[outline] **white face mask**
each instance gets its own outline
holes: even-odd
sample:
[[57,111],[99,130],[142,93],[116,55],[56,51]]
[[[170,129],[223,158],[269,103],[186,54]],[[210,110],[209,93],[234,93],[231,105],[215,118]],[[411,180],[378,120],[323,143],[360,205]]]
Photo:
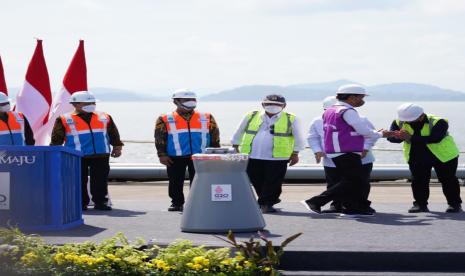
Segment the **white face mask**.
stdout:
[[11,108],[10,104],[8,104],[6,105],[0,106],[0,112],[8,112],[12,109]]
[[197,104],[197,102],[195,101],[186,101],[188,102],[184,102],[180,104],[185,108],[190,110],[195,108]]
[[272,105],[266,105],[268,106],[264,106],[265,111],[271,114],[276,114],[280,113],[283,109],[283,107],[282,106]]
[[96,109],[96,105],[94,104],[90,105],[87,105],[82,107],[82,110],[88,113],[94,112]]

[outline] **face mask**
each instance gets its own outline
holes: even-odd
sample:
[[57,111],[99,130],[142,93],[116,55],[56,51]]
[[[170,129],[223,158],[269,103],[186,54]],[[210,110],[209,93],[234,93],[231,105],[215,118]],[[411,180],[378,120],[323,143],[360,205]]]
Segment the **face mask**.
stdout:
[[269,106],[264,106],[265,111],[271,114],[276,114],[280,113],[283,109],[283,107],[281,106],[271,105],[267,105]]
[[96,109],[96,105],[94,104],[90,105],[87,105],[83,107],[82,106],[82,110],[88,113],[94,112]]
[[0,106],[0,111],[3,112],[9,112],[11,109],[10,104],[8,104],[6,105]]
[[191,110],[195,108],[197,104],[196,101],[186,101],[188,102],[184,102],[180,104],[186,109]]

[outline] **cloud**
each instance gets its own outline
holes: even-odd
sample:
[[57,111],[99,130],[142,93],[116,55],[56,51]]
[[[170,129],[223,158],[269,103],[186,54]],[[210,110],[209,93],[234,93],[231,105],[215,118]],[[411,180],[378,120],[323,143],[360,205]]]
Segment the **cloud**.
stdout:
[[347,13],[361,11],[375,11],[398,10],[402,9],[408,5],[408,1],[398,0],[379,0],[375,1],[371,0],[286,0],[288,1],[280,0],[270,0],[268,1],[260,1],[260,5],[256,3],[257,8],[271,13],[277,15],[300,15],[320,13],[333,13],[338,12]]
[[441,16],[450,15],[456,15],[465,14],[465,1],[461,0],[417,0],[415,6],[422,12],[429,15]]

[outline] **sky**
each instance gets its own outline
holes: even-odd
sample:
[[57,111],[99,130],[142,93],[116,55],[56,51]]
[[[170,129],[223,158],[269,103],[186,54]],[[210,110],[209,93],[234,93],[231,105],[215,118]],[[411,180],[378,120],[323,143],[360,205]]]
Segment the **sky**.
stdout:
[[98,0],[3,0],[0,5],[0,50],[8,87],[20,87],[35,46],[35,38],[42,38],[53,91],[60,89],[62,79],[80,39],[85,39],[89,87],[109,87],[156,94],[168,94],[178,88],[189,88],[202,94],[253,84],[287,85],[349,79],[368,85],[397,82],[413,82],[431,84],[446,88],[465,92],[465,1],[459,0],[228,0],[165,0]]

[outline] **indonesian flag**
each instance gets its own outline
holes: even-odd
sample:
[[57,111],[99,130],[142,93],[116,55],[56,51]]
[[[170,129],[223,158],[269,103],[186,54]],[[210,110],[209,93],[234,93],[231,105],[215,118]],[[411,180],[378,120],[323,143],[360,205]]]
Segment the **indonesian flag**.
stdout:
[[8,93],[5,79],[4,74],[3,66],[2,64],[1,55],[0,57],[0,92],[2,92],[8,95]]
[[58,94],[54,98],[51,111],[48,119],[48,123],[41,129],[41,132],[48,136],[46,140],[48,143],[56,119],[61,115],[71,112],[74,108],[69,102],[70,97],[74,92],[81,91],[87,91],[87,73],[84,46],[84,41],[80,39],[78,48],[70,64],[64,77],[62,87]]
[[43,125],[47,123],[52,99],[49,77],[47,67],[45,61],[42,44],[42,40],[37,40],[37,44],[33,55],[27,70],[23,87],[19,92],[16,98],[16,105],[15,110],[22,112],[26,117],[29,122],[34,133],[34,136],[38,146],[42,144],[41,138],[39,132]]

